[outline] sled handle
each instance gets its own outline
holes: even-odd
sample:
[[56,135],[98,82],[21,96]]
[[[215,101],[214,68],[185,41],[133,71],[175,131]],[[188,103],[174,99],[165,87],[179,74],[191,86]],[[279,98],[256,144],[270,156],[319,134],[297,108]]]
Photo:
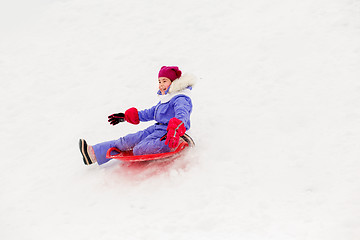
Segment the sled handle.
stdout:
[[[118,148],[114,147],[113,147],[109,149],[106,154],[106,158],[113,158],[119,155],[121,152]],[[118,153],[114,155],[110,154],[114,151]]]
[[[164,158],[169,157],[180,152],[181,151],[185,148],[189,146],[187,142],[184,141],[173,151],[165,153],[150,154],[142,155],[138,155],[134,156],[132,152],[123,152],[119,150],[120,149],[114,147],[109,149],[106,154],[106,158],[113,159],[117,159],[125,161],[131,161],[133,162],[138,161],[142,161],[155,160]],[[113,155],[112,152],[117,152]]]

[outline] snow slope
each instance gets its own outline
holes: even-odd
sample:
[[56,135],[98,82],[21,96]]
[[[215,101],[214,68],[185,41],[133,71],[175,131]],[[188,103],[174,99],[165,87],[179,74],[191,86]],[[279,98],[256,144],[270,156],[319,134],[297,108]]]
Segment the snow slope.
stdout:
[[[84,0],[22,1],[18,0],[11,3],[1,3],[0,74],[0,122],[2,163],[0,171],[0,239],[194,239],[357,240],[360,235],[360,82],[360,2],[355,0],[276,0],[172,1],[158,0],[146,1]],[[191,133],[198,146],[177,162],[130,166],[114,160],[105,166],[84,166],[78,148],[78,138],[85,138],[91,144],[112,139],[144,128],[152,123],[133,126],[125,123],[114,127],[107,124],[107,115],[135,106],[141,110],[156,104],[157,72],[162,65],[178,65],[185,72],[195,73],[199,80],[193,91],[194,108]]]

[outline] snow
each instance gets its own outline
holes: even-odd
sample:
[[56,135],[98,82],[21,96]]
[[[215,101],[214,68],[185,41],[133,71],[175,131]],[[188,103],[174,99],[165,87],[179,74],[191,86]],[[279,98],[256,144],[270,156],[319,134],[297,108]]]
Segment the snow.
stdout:
[[[360,235],[360,81],[360,3],[355,0],[280,0],[268,1],[262,0],[186,1],[44,0],[24,1],[1,2],[0,75],[0,122],[2,163],[0,178],[0,239],[169,239],[328,240],[336,239],[356,240]],[[190,153],[174,162],[130,165],[115,161],[102,166],[84,166],[78,148],[78,138],[84,138],[91,144],[113,139],[144,128],[151,123],[134,126],[126,123],[113,127],[107,123],[107,116],[134,106],[142,110],[156,104],[157,73],[162,65],[178,65],[183,71],[195,74],[199,79],[193,91],[194,109],[190,134],[198,145]]]

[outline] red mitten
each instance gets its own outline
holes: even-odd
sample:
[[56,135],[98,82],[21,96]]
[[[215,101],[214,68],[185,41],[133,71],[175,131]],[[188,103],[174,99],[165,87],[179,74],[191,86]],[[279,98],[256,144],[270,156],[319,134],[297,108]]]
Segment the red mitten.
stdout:
[[130,123],[134,124],[138,124],[140,123],[139,118],[138,111],[135,107],[131,108],[125,111],[125,120]]
[[185,134],[186,130],[186,129],[183,122],[180,120],[174,117],[175,118],[171,118],[168,124],[167,131],[168,131],[167,134],[166,138],[165,145],[169,145],[170,148],[174,148],[178,146],[180,136],[182,136]]

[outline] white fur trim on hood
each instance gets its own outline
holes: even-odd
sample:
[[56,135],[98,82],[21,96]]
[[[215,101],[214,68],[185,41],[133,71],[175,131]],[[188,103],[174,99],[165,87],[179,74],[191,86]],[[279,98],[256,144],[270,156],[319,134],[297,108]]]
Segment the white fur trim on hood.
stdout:
[[168,93],[173,93],[184,90],[185,89],[194,85],[196,81],[196,77],[193,75],[188,73],[184,73],[180,78],[174,80],[171,85]]

